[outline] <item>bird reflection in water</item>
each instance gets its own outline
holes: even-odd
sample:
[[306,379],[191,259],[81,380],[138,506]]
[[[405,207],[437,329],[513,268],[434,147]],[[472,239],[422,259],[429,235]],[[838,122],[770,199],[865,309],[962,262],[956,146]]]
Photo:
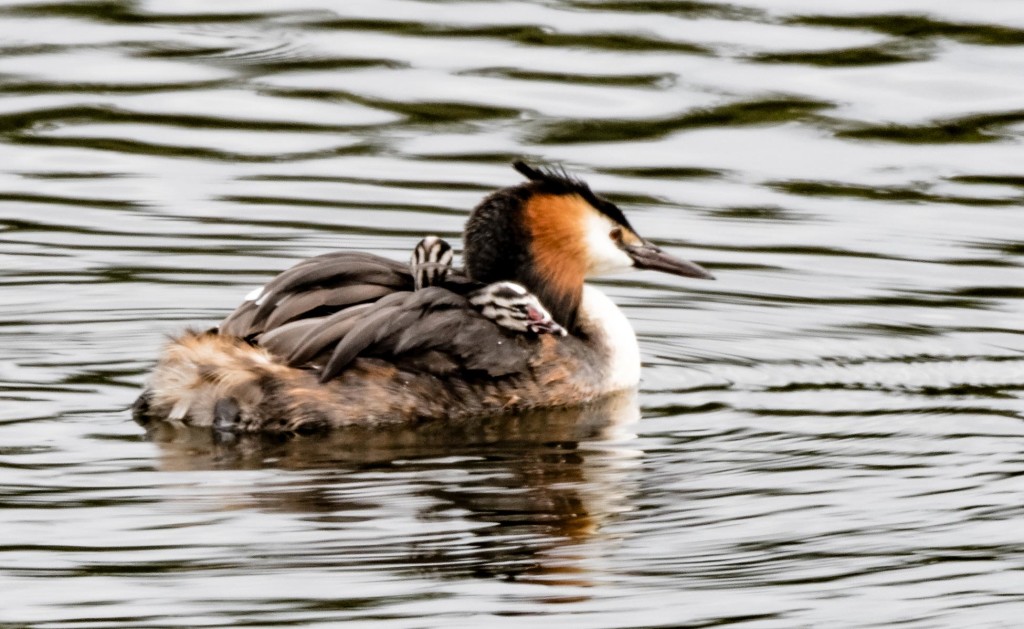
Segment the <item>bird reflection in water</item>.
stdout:
[[[302,471],[300,479],[274,477],[273,483],[232,483],[223,489],[232,493],[214,500],[224,508],[307,514],[331,528],[359,524],[413,509],[410,519],[428,527],[453,525],[459,534],[438,543],[425,543],[421,534],[397,535],[382,548],[356,553],[377,569],[387,569],[402,574],[494,578],[567,586],[592,585],[591,561],[607,552],[606,545],[615,542],[601,530],[616,514],[630,510],[640,453],[627,445],[631,426],[640,418],[636,392],[631,390],[575,408],[548,409],[476,420],[459,425],[441,421],[374,429],[352,427],[323,434],[276,437],[256,435],[219,435],[211,430],[156,422],[148,428],[149,438],[160,447],[160,468],[165,471],[282,469]],[[351,553],[337,556],[338,565],[353,565]],[[543,602],[571,602],[579,598],[559,596]]]

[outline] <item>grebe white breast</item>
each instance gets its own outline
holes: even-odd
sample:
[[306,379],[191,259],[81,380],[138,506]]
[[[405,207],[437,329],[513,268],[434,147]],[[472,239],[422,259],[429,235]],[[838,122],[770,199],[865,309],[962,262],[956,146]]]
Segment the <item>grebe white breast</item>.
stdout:
[[306,432],[353,425],[376,425],[428,420],[454,420],[545,407],[574,406],[638,385],[641,361],[635,334],[622,312],[600,291],[583,283],[588,277],[629,269],[650,269],[688,277],[712,279],[699,265],[670,256],[637,234],[619,208],[564,173],[542,170],[517,162],[513,165],[529,181],[488,195],[472,212],[464,233],[463,271],[451,268],[452,252],[445,241],[430,236],[417,245],[409,265],[359,251],[328,253],[298,263],[254,292],[216,328],[204,332],[188,331],[167,343],[132,414],[142,424],[160,420],[241,432]]

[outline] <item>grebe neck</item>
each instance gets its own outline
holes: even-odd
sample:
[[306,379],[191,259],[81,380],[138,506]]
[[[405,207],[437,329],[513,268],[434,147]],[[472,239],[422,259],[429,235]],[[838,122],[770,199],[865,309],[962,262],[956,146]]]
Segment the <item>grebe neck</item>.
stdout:
[[602,292],[593,286],[585,285],[582,290],[582,295],[577,322],[577,328],[589,341],[601,355],[600,359],[604,367],[605,386],[607,390],[622,390],[634,387],[639,383],[640,371],[640,354],[635,332],[622,311]]

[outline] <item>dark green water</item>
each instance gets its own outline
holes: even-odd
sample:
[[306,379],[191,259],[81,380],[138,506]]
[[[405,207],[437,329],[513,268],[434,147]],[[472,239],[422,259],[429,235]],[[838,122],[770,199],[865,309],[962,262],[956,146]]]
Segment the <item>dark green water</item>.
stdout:
[[[407,627],[1017,627],[1024,611],[1024,4],[1011,0],[854,2],[555,1],[105,1],[74,3],[3,2],[0,15],[0,623],[14,627],[338,626]],[[302,257],[337,249],[366,249],[401,259],[426,232],[457,240],[468,211],[486,192],[518,181],[508,163],[516,157],[565,165],[624,207],[640,232],[717,273],[713,284],[642,273],[601,282],[637,328],[645,363],[639,418],[614,439],[546,441],[535,417],[515,426],[518,444],[458,445],[433,436],[391,450],[367,438],[309,443],[214,444],[203,434],[147,440],[126,412],[167,333],[220,320],[254,287]]]

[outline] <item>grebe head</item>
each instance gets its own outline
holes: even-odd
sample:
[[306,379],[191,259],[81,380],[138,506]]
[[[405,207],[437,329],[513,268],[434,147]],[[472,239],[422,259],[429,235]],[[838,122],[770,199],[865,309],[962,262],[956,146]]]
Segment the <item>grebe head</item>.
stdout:
[[443,283],[450,270],[453,257],[452,247],[444,240],[436,236],[426,236],[414,248],[410,262],[410,270],[413,276],[415,290]]
[[582,297],[583,283],[586,278],[629,269],[651,269],[682,276],[709,279],[714,277],[697,264],[673,257],[637,234],[621,210],[613,203],[592,192],[587,184],[562,172],[538,169],[516,161],[513,166],[530,181],[521,185],[500,190],[485,198],[473,212],[466,226],[464,257],[467,271],[472,278],[485,283],[510,280],[521,283],[551,309],[554,319],[572,330]]
[[537,297],[515,282],[502,281],[488,285],[470,295],[470,301],[480,312],[483,316],[508,329],[518,332],[528,332],[536,334],[548,333],[565,336],[568,332],[554,320],[551,314],[540,302]]

